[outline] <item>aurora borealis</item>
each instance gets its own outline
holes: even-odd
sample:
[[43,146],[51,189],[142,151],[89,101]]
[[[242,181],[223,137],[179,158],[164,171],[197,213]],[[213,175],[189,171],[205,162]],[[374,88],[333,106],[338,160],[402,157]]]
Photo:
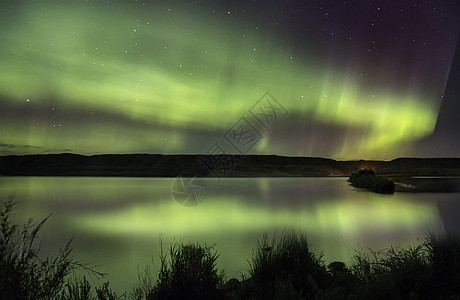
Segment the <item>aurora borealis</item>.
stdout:
[[[71,152],[85,154],[108,153],[201,153],[243,116],[267,90],[288,110],[288,116],[276,124],[251,151],[255,154],[321,156],[339,159],[388,159],[416,154],[421,141],[427,141],[435,132],[449,78],[460,29],[459,4],[455,1],[273,1],[0,1],[0,155]],[[425,154],[430,156],[459,155],[458,143],[448,149],[425,142]],[[458,101],[458,94],[447,100]]]

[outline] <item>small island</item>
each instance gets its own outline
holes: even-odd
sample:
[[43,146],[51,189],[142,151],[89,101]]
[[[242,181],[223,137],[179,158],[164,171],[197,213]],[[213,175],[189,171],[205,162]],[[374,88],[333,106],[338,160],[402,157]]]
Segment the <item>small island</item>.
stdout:
[[350,182],[352,186],[360,188],[365,188],[376,193],[387,194],[394,194],[395,184],[387,178],[378,176],[375,173],[372,169],[364,169],[356,173],[352,173],[348,181]]

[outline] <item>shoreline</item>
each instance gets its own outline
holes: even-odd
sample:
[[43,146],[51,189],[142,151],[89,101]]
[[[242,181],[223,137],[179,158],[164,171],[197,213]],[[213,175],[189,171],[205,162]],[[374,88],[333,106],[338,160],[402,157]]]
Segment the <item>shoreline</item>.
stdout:
[[362,160],[344,161],[315,157],[293,157],[270,155],[172,155],[150,154],[111,154],[87,156],[66,153],[62,154],[0,156],[0,175],[7,176],[70,176],[125,177],[189,177],[218,178],[295,177],[348,177],[351,173],[364,169],[373,169],[376,174],[394,179],[402,178],[425,177],[451,177],[460,176],[460,158],[399,158],[389,161]]

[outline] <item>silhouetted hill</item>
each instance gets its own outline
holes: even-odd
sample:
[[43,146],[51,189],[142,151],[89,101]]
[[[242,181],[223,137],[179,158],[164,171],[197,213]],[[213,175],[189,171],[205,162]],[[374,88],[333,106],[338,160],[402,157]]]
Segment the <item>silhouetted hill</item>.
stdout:
[[332,159],[305,157],[290,157],[271,155],[226,156],[222,155],[207,156],[203,155],[172,155],[150,154],[114,154],[87,156],[72,154],[49,154],[45,155],[0,156],[0,175],[9,176],[113,176],[136,177],[175,177],[179,175],[186,176],[217,177],[299,177],[322,176],[347,176],[361,169],[373,169],[378,175],[403,176],[460,176],[460,158],[400,158],[390,161],[337,161]]

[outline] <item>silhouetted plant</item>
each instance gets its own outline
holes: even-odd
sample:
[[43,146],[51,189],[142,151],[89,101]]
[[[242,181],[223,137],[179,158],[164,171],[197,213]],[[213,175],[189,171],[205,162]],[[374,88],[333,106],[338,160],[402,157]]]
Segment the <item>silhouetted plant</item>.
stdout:
[[213,247],[203,246],[191,243],[189,244],[177,244],[170,247],[169,254],[169,261],[166,255],[161,254],[161,268],[158,281],[152,292],[148,295],[148,299],[219,299],[224,297],[220,289],[223,282],[223,274],[218,273],[216,267],[216,261],[219,255],[212,251]]
[[109,282],[105,282],[99,287],[95,287],[94,291],[96,292],[94,295],[92,288],[90,284],[85,277],[79,279],[75,278],[69,279],[63,291],[59,300],[111,300],[126,299],[125,295],[118,297],[114,291],[109,287]]
[[351,271],[355,277],[354,290],[348,292],[349,299],[459,299],[460,279],[459,257],[460,243],[459,238],[441,238],[437,236],[429,236],[422,244],[405,248],[395,247],[379,251],[370,250],[371,258],[366,254],[361,252],[355,256]]
[[71,255],[72,248],[70,247],[71,239],[59,252],[55,258],[50,258],[42,259],[39,255],[40,249],[37,243],[38,234],[49,217],[44,219],[38,223],[34,223],[33,219],[29,219],[22,227],[11,222],[11,214],[15,204],[13,197],[9,197],[7,200],[2,202],[0,208],[0,299],[18,299],[25,300],[32,299],[36,300],[45,299],[60,299],[63,295],[65,288],[65,279],[73,270],[80,269],[95,275],[103,275],[86,266],[75,261]]
[[138,274],[138,283],[133,289],[130,295],[130,299],[133,300],[141,300],[148,299],[153,297],[153,291],[155,284],[153,280],[153,275],[149,266],[148,265],[145,269],[143,274],[142,275],[139,271]]
[[87,281],[85,277],[81,278],[83,279],[78,280],[75,278],[70,279],[66,284],[66,286],[61,296],[61,300],[84,300],[93,299],[91,291],[91,286],[89,282]]
[[62,289],[64,282],[64,278],[74,269],[81,266],[71,258],[71,251],[70,242],[62,249],[54,259],[48,258],[45,260],[40,259],[38,255],[40,249],[36,247],[36,240],[39,232],[48,218],[46,218],[37,224],[31,219],[21,227],[12,223],[10,219],[12,210],[15,204],[11,196],[7,201],[1,204],[0,215],[0,299],[52,299],[56,297]]
[[305,299],[313,299],[321,295],[331,282],[331,277],[326,270],[322,259],[322,255],[318,256],[311,251],[307,238],[304,234],[292,232],[289,232],[282,235],[279,240],[273,239],[269,245],[266,234],[261,242],[258,242],[258,244],[250,264],[249,277],[246,281],[245,291],[243,291],[244,297],[253,297],[262,299],[271,298],[276,294],[283,293],[284,296],[295,297],[300,296]]
[[109,282],[104,282],[101,287],[96,287],[96,291],[97,299],[100,300],[115,300],[119,299],[116,294],[109,286]]
[[443,291],[447,296],[458,295],[460,299],[460,239],[452,236],[443,236],[439,234],[429,233],[424,242],[424,246],[427,250],[428,259],[432,265],[432,269],[433,276],[436,280],[432,283],[438,291]]

